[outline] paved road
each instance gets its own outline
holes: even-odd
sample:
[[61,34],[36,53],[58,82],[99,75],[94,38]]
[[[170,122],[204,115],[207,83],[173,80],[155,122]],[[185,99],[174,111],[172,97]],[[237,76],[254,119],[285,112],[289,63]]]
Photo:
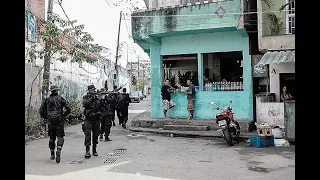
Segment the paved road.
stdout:
[[[42,139],[30,142],[25,146],[26,154],[26,180],[100,180],[104,179],[117,180],[174,180],[178,179],[187,180],[232,180],[252,179],[267,180],[291,180],[295,178],[295,148],[266,148],[262,149],[250,148],[245,143],[230,147],[226,146],[222,139],[196,139],[173,137],[144,133],[135,133],[135,134],[118,126],[112,128],[110,139],[114,140],[110,142],[99,142],[98,149],[99,156],[88,159],[84,159],[84,137],[79,124],[66,129],[65,145],[63,150],[61,163],[57,164],[49,159],[48,139]],[[146,110],[150,108],[150,101],[147,99],[139,104],[132,104],[130,107],[130,112],[129,116],[130,120],[140,112],[139,110]]]

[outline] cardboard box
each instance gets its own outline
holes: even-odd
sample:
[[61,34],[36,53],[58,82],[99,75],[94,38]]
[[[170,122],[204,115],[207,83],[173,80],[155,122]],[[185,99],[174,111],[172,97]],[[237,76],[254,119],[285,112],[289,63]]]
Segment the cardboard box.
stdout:
[[272,130],[271,126],[259,126],[261,127],[257,127],[257,135],[260,136],[272,136]]

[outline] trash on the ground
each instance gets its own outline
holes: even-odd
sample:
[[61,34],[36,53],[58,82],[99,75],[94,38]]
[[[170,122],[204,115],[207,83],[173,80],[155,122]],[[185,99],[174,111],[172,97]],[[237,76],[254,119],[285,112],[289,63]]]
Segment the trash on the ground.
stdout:
[[170,137],[173,137],[173,134],[170,134]]
[[250,139],[249,138],[246,142],[246,143],[250,143]]
[[159,128],[159,130],[163,130],[163,128]]
[[142,174],[140,172],[136,172],[136,175],[139,176]]
[[261,124],[257,125],[258,128],[258,126],[262,127],[271,126],[266,122],[262,122],[264,123],[259,123]]
[[218,129],[217,132],[222,132],[222,129]]
[[136,134],[132,133],[131,136],[138,136]]
[[278,147],[290,147],[290,143],[286,140],[284,139],[274,139],[275,146]]
[[283,137],[283,136],[282,132],[280,128],[274,128],[273,130],[272,128],[272,132],[273,134],[275,139],[282,139]]

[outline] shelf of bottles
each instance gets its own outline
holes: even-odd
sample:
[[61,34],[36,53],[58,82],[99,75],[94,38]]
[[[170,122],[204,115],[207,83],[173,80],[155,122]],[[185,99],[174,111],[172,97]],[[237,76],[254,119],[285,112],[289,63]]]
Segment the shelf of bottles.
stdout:
[[210,83],[206,83],[204,87],[204,91],[243,91],[244,89],[243,83],[241,82],[214,82]]

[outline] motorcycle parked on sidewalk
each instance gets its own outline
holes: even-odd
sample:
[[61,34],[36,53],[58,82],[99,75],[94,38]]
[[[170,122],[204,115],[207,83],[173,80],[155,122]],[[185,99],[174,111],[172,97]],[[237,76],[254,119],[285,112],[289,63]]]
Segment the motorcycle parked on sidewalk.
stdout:
[[231,106],[232,101],[229,102],[229,105],[224,108],[220,108],[213,100],[210,104],[218,106],[215,108],[218,110],[222,110],[221,112],[216,115],[216,122],[222,130],[224,138],[229,146],[234,146],[234,142],[236,141],[239,142],[240,130],[240,126],[239,124],[234,118]]

